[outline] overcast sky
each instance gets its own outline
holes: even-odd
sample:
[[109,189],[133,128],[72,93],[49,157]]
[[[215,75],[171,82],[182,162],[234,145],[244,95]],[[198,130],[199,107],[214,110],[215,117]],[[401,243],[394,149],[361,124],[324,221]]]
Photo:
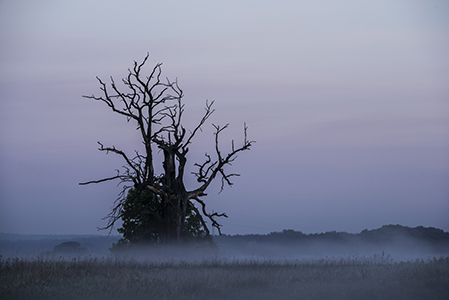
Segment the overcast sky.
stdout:
[[[230,217],[222,221],[224,234],[263,233],[291,229],[312,233],[331,231],[358,232],[388,224],[437,227],[449,231],[449,4],[447,0],[300,1],[23,1],[0,0],[0,232],[43,234],[90,234],[106,224],[102,219],[108,212],[120,189],[114,182],[85,186],[77,183],[112,176],[123,163],[119,158],[97,151],[97,141],[130,151],[141,146],[139,136],[131,124],[101,103],[86,99],[82,95],[101,95],[95,75],[106,80],[112,75],[117,80],[127,75],[127,69],[150,53],[149,66],[162,62],[164,75],[178,81],[185,94],[186,124],[193,124],[201,117],[206,99],[215,100],[216,113],[210,118],[212,123],[232,125],[221,142],[225,148],[231,140],[242,141],[244,121],[248,126],[249,139],[258,141],[250,152],[241,153],[229,171],[242,174],[235,178],[233,187],[218,195],[219,187],[213,186],[205,199],[211,211],[226,212]],[[213,139],[210,122],[190,149],[190,165],[212,150]],[[194,180],[186,177],[187,187],[194,188]]]

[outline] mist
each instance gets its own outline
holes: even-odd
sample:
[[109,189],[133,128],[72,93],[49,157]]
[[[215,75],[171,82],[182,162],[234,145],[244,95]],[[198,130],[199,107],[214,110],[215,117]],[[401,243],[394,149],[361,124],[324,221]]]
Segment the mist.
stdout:
[[[32,259],[39,257],[50,259],[67,259],[79,257],[117,257],[142,261],[151,261],[155,262],[172,261],[200,262],[204,260],[218,260],[233,261],[252,260],[259,261],[268,260],[274,262],[319,260],[325,258],[369,258],[376,257],[396,262],[420,259],[425,260],[449,256],[449,234],[439,229],[420,227],[413,228],[396,225],[387,225],[378,229],[372,230],[364,230],[356,235],[344,232],[328,232],[316,234],[306,234],[292,230],[285,230],[264,235],[259,234],[241,235],[229,235],[213,236],[212,241],[208,243],[194,242],[179,246],[147,245],[129,245],[125,247],[116,247],[121,236],[40,235],[22,235],[0,234],[0,253],[5,258],[23,257]],[[57,251],[57,247],[65,243],[76,243],[75,247],[69,247],[64,251]]]

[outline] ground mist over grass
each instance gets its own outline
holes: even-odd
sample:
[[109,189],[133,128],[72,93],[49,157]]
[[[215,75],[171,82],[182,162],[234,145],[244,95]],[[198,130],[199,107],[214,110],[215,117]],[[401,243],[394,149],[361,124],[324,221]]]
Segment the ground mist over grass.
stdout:
[[449,294],[449,257],[430,260],[418,260],[403,262],[395,262],[387,256],[379,255],[370,257],[326,258],[314,260],[236,260],[221,258],[212,258],[200,261],[140,260],[116,257],[98,258],[49,259],[39,258],[30,259],[10,258],[0,260],[0,299],[138,299],[302,299],[446,299]]
[[109,252],[109,248],[117,241],[119,237],[67,236],[50,236],[46,237],[0,234],[0,299],[108,299],[182,299],[250,299],[368,299],[448,299],[449,291],[449,233],[438,229],[421,227],[411,228],[398,225],[387,225],[375,230],[365,230],[358,234],[335,232],[310,234],[289,230],[262,235],[224,236],[214,237],[215,245],[190,244],[179,247],[155,245],[140,246],[134,245],[118,251]]

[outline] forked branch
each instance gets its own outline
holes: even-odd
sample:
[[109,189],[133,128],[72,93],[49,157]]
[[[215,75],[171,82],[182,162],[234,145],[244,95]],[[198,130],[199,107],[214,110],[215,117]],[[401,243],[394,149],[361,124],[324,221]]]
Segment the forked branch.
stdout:
[[201,196],[218,174],[221,174],[221,183],[222,181],[220,192],[222,192],[225,185],[232,186],[233,184],[230,179],[232,177],[241,175],[235,173],[227,174],[224,168],[226,165],[230,165],[236,159],[239,152],[249,150],[252,145],[256,141],[249,141],[247,138],[247,127],[244,123],[244,138],[243,145],[236,149],[233,140],[231,144],[231,152],[224,156],[222,154],[219,145],[219,136],[221,132],[228,128],[228,123],[222,127],[215,125],[213,125],[215,129],[215,150],[217,158],[215,161],[212,161],[211,156],[206,153],[206,161],[201,164],[194,164],[198,168],[198,172],[191,172],[197,177],[197,181],[202,183],[202,186],[190,193],[190,198]]

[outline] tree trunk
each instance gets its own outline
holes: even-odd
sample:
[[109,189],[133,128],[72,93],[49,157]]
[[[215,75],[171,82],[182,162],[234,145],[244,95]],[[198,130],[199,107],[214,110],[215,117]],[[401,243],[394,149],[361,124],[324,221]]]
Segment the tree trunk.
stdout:
[[171,194],[166,196],[168,197],[163,198],[164,205],[162,214],[163,214],[164,231],[162,232],[161,239],[161,244],[179,244],[183,242],[183,237],[185,218],[186,212],[184,203],[188,200],[185,193],[181,194]]
[[162,243],[169,244],[177,244],[182,243],[183,240],[184,224],[188,199],[188,195],[182,182],[182,178],[176,176],[176,157],[172,148],[168,145],[163,145],[162,148],[164,152],[164,161],[163,165],[164,169],[164,181],[163,183],[166,188],[166,193],[163,197],[164,208],[163,211],[163,217],[165,224],[165,229],[164,236],[161,240]]

